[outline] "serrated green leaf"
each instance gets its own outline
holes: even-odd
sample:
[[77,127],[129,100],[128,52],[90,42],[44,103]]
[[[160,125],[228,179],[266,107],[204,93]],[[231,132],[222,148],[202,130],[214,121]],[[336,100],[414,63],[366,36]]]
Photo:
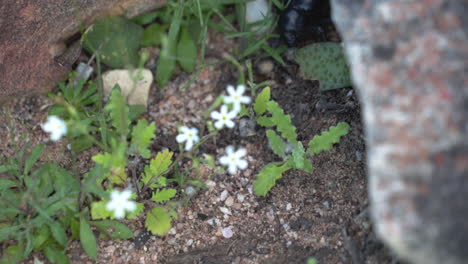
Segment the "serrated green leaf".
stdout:
[[141,45],[146,47],[147,46],[157,46],[161,44],[161,41],[162,37],[165,33],[167,27],[157,23],[154,23],[150,25],[145,29],[143,38],[141,42]]
[[80,217],[80,239],[82,246],[84,250],[92,259],[96,259],[97,257],[97,245],[96,240],[92,231],[89,224],[84,217]]
[[270,87],[265,87],[257,96],[253,108],[254,106],[254,110],[257,116],[264,114],[267,109],[267,102],[270,101]]
[[271,127],[275,126],[275,124],[270,117],[265,116],[261,116],[256,119],[256,120],[258,124],[264,127]]
[[278,104],[278,103],[274,101],[271,101],[267,102],[267,109],[272,115],[271,119],[276,126],[278,131],[282,133],[280,134],[285,138],[292,144],[296,144],[297,140],[295,139],[297,138],[296,129],[294,125],[292,124],[290,116],[285,114],[283,110]]
[[30,154],[26,160],[24,168],[24,175],[26,175],[28,174],[32,167],[37,161],[41,155],[44,149],[44,145],[40,144],[33,149]]
[[131,147],[135,148],[138,153],[144,158],[149,158],[151,154],[148,148],[152,141],[152,139],[155,135],[156,127],[154,123],[148,124],[148,120],[142,119],[138,121],[137,125],[133,127],[131,143]]
[[147,214],[145,222],[145,227],[154,234],[157,235],[163,235],[169,231],[171,227],[171,222],[172,220],[170,216],[165,209],[160,207],[156,207],[151,210]]
[[301,142],[297,142],[293,147],[292,154],[294,164],[294,168],[299,169],[303,169],[304,167],[305,154],[305,150]]
[[55,240],[62,246],[66,246],[67,242],[67,237],[64,229],[60,223],[58,222],[52,222],[48,224],[51,230],[51,232]]
[[349,125],[345,122],[340,122],[338,125],[330,127],[328,131],[323,132],[320,136],[315,136],[309,143],[309,147],[307,151],[308,154],[313,155],[325,150],[330,150],[334,144],[339,142],[341,137],[349,133]]
[[97,202],[92,202],[91,205],[91,218],[95,220],[100,219],[105,219],[111,217],[112,213],[106,209],[106,206],[107,202],[105,201],[99,201]]
[[295,55],[295,60],[300,66],[300,71],[305,79],[314,80],[318,80],[320,84],[320,89],[321,91],[345,87],[352,85],[349,69],[344,52],[343,47],[340,43],[323,42],[321,43],[315,43],[296,50]]
[[120,88],[117,84],[112,90],[110,95],[109,100],[105,108],[109,113],[112,123],[113,127],[116,128],[117,132],[121,135],[126,135],[128,127],[130,123],[129,117],[129,109],[124,98],[121,93]]
[[134,211],[127,213],[126,218],[129,219],[136,219],[140,213],[144,211],[144,204],[142,203],[138,203],[137,201],[136,205],[136,209]]
[[111,238],[116,239],[128,239],[133,237],[133,233],[131,229],[130,229],[125,225],[117,221],[113,220],[103,220],[101,221],[94,221],[90,222],[91,225],[96,227],[102,232],[110,236]]
[[145,173],[142,179],[142,181],[145,185],[148,184],[153,177],[158,177],[162,175],[168,168],[172,162],[171,157],[172,159],[173,153],[174,152],[170,152],[167,148],[161,152],[158,153],[155,158],[150,161],[150,165],[145,166]]
[[182,69],[187,72],[191,73],[195,69],[197,56],[197,48],[196,44],[189,34],[188,29],[185,27],[181,30],[181,34],[177,46],[177,56],[178,62]]
[[152,201],[160,203],[169,200],[175,196],[177,192],[175,189],[164,189],[155,193],[154,193],[151,199]]
[[276,181],[282,177],[282,174],[291,168],[287,163],[279,162],[274,162],[267,164],[257,175],[257,179],[253,182],[255,194],[261,196],[265,196],[271,188],[275,185]]
[[269,141],[270,146],[274,153],[279,156],[283,158],[285,157],[285,153],[286,145],[279,135],[276,134],[276,132],[270,129],[269,129],[266,131],[266,135]]

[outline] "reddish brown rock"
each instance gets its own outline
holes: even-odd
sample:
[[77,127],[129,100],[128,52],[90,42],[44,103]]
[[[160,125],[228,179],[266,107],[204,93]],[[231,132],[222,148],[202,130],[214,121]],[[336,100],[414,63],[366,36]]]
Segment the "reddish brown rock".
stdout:
[[165,4],[165,0],[43,0],[39,1],[25,0],[2,0],[0,7],[0,103],[16,96],[21,96],[34,92],[45,91],[53,87],[57,81],[63,80],[66,76],[79,53],[79,47],[68,48],[65,41],[87,26],[93,23],[96,18],[108,15],[117,15],[124,14],[130,18],[146,11],[158,8]]
[[468,243],[468,37],[467,1],[449,0],[353,0],[333,0],[333,17],[344,38],[345,46],[352,70],[352,75],[363,105],[368,144],[369,189],[373,219],[377,233],[402,257],[414,263],[448,263],[452,264],[465,263],[468,259],[466,247]]

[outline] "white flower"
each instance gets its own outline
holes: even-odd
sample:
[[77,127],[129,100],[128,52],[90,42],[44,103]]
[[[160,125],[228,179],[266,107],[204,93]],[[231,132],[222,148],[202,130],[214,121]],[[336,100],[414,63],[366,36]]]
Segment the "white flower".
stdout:
[[125,211],[133,212],[136,208],[136,204],[134,201],[130,201],[131,194],[132,194],[130,190],[125,190],[121,192],[116,190],[115,190],[111,192],[111,200],[107,203],[106,208],[110,211],[114,211],[114,214],[115,218],[123,218],[125,215]]
[[198,133],[198,129],[196,128],[189,128],[185,126],[181,126],[179,130],[180,134],[176,136],[176,141],[179,143],[186,142],[185,146],[185,150],[188,151],[193,147],[194,143],[195,143],[199,141]]
[[214,125],[217,129],[221,129],[225,126],[229,128],[233,128],[235,125],[234,121],[232,121],[237,115],[238,112],[234,110],[228,113],[228,109],[227,105],[222,105],[220,111],[220,112],[215,111],[211,112],[211,117],[216,120],[217,120],[214,124]]
[[65,121],[64,121],[58,117],[51,115],[53,116],[49,116],[46,122],[47,123],[42,124],[42,128],[45,132],[50,133],[50,137],[52,141],[58,141],[61,137],[67,133],[67,127]]
[[233,109],[238,112],[241,110],[241,103],[245,104],[249,104],[251,102],[251,98],[243,95],[245,91],[245,86],[243,85],[238,85],[236,91],[232,85],[228,85],[227,87],[227,91],[229,95],[224,97],[224,102],[227,104],[232,103],[234,107]]
[[227,147],[226,148],[226,156],[222,156],[219,160],[219,162],[223,165],[227,165],[228,167],[228,173],[233,174],[237,173],[237,169],[243,170],[247,168],[248,164],[246,160],[240,159],[247,154],[247,150],[242,148],[236,151],[234,151],[234,147],[233,146],[229,146]]

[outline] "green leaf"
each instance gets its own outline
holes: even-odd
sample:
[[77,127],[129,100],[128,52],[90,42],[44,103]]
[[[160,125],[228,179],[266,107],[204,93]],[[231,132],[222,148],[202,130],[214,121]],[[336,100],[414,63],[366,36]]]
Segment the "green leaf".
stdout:
[[254,182],[254,190],[255,194],[261,196],[265,196],[271,188],[275,185],[276,181],[282,177],[282,174],[291,168],[288,163],[278,162],[273,162],[268,164],[258,173],[257,178]]
[[129,108],[129,119],[130,121],[134,121],[137,118],[142,114],[146,112],[146,106],[142,105],[130,105]]
[[151,153],[148,148],[152,141],[152,138],[155,137],[155,133],[156,127],[154,123],[148,124],[148,120],[142,119],[138,121],[137,125],[133,127],[131,145],[132,147],[136,148],[136,151],[144,158],[150,158]]
[[275,154],[283,158],[285,157],[285,153],[286,145],[279,135],[276,134],[276,132],[270,129],[269,128],[266,132],[267,137],[269,141],[271,148]]
[[153,23],[145,29],[143,38],[141,42],[141,45],[145,47],[148,46],[157,46],[161,44],[161,41],[162,37],[165,33],[167,27],[159,24],[157,23]]
[[93,146],[93,142],[94,143],[91,138],[85,135],[82,135],[72,139],[71,143],[71,147],[73,151],[77,153],[85,150]]
[[175,196],[177,192],[175,189],[164,189],[155,193],[154,193],[151,199],[152,201],[157,202],[159,203],[164,202],[169,200]]
[[181,32],[181,33],[177,47],[177,56],[178,62],[182,69],[187,72],[191,73],[195,69],[197,56],[197,47],[194,41],[191,37],[188,31],[187,27],[184,27]]
[[105,108],[108,111],[111,118],[113,127],[115,127],[120,135],[126,135],[128,127],[130,123],[129,117],[129,109],[124,98],[121,93],[120,88],[117,84],[112,90],[110,95],[109,100]]
[[142,27],[122,17],[108,17],[97,20],[95,24],[84,33],[83,38],[83,48],[88,52],[92,54],[97,53],[103,63],[112,68],[124,68],[128,66],[137,66],[139,59],[138,51],[144,31]]
[[307,264],[317,264],[317,262],[315,258],[310,257],[309,259],[308,257]]
[[158,12],[156,11],[152,11],[154,12],[149,12],[138,16],[134,18],[132,18],[132,21],[136,23],[141,25],[145,25],[150,23],[154,21],[158,16]]
[[148,184],[153,177],[157,177],[162,175],[168,168],[171,165],[172,161],[171,159],[173,155],[173,152],[171,152],[167,149],[166,149],[161,152],[158,153],[155,158],[150,161],[150,165],[145,166],[145,173],[142,179],[142,181],[145,185]]
[[92,259],[96,259],[97,257],[97,245],[96,240],[88,222],[82,217],[80,219],[80,239],[82,246],[84,250]]
[[15,170],[16,168],[15,166],[7,165],[1,165],[0,168],[0,173],[3,173],[8,172],[12,170]]
[[26,246],[23,253],[23,257],[26,258],[27,258],[32,251],[33,250],[34,242],[34,238],[30,232],[27,232],[25,236],[26,236]]
[[34,238],[33,249],[36,250],[37,250],[51,237],[51,233],[49,227],[46,225],[44,225],[35,233]]
[[349,133],[349,125],[345,122],[340,122],[338,125],[330,127],[328,131],[323,132],[320,136],[315,136],[309,143],[309,147],[307,151],[308,154],[313,155],[325,150],[330,150],[334,144],[339,142],[341,137]]
[[306,157],[304,160],[304,165],[302,169],[304,172],[311,173],[313,172],[313,166],[311,162]]
[[147,213],[147,216],[145,222],[145,227],[153,233],[153,234],[162,236],[163,235],[169,231],[171,227],[171,221],[172,221],[170,216],[164,208],[160,207],[156,207]]
[[62,246],[66,246],[68,241],[67,236],[64,229],[60,223],[61,222],[51,222],[48,224],[51,230],[53,236],[56,241]]
[[41,155],[44,149],[44,145],[40,144],[33,149],[30,154],[26,160],[24,168],[24,175],[26,175],[28,174],[32,167],[37,161]]
[[11,180],[0,178],[0,191],[3,191],[4,189],[8,189],[12,187],[16,187],[18,184],[15,182]]
[[253,106],[255,112],[257,116],[264,114],[267,109],[267,102],[270,101],[270,87],[265,87],[257,96],[255,100],[255,102]]
[[90,222],[91,225],[96,227],[102,232],[109,235],[113,239],[128,239],[133,237],[133,233],[131,229],[130,229],[125,225],[117,221],[113,220],[105,220],[101,221],[94,221]]
[[281,109],[277,102],[273,101],[269,101],[267,104],[267,108],[268,110],[272,115],[271,119],[276,126],[278,131],[282,133],[280,134],[285,138],[292,144],[296,144],[297,140],[296,141],[297,136],[296,131],[295,133],[296,127],[292,124],[290,116],[285,114],[284,113],[283,109]]
[[156,71],[156,78],[158,87],[163,88],[170,79],[175,68],[176,62],[174,53],[171,48],[167,37],[163,36],[162,41],[162,47],[159,59],[158,59]]
[[23,258],[23,254],[22,253],[24,249],[23,248],[21,245],[13,245],[11,246],[10,246],[4,250],[0,260],[0,264],[4,264],[19,263]]
[[322,91],[345,87],[352,85],[349,68],[347,64],[344,52],[343,47],[340,43],[326,42],[316,43],[298,49],[295,53],[295,60],[300,66],[300,71],[305,79],[314,80],[318,80],[320,84],[320,90]]
[[144,204],[142,203],[138,203],[137,201],[136,205],[136,209],[134,211],[127,213],[126,218],[129,219],[136,219],[139,214],[144,211]]
[[97,202],[92,202],[91,205],[91,218],[95,220],[98,219],[105,219],[111,217],[112,213],[113,212],[108,211],[106,208],[107,201],[99,201]]
[[264,127],[271,127],[275,126],[275,124],[270,117],[265,116],[261,116],[256,119],[256,120],[258,124]]
[[55,263],[66,264],[70,263],[69,259],[67,257],[64,252],[64,249],[59,247],[55,244],[49,244],[43,249],[44,254],[50,262]]
[[293,147],[292,154],[294,164],[294,168],[298,169],[302,169],[304,168],[305,158],[305,150],[301,142],[297,142]]

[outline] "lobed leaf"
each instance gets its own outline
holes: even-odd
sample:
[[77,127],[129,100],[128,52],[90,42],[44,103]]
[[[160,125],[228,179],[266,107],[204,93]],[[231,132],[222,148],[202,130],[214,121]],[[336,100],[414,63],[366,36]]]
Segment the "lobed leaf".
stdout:
[[349,125],[345,122],[340,122],[338,125],[330,127],[328,131],[323,132],[320,136],[316,136],[308,143],[309,147],[307,151],[308,154],[313,155],[325,150],[330,150],[334,144],[339,142],[341,137],[349,133]]
[[100,219],[104,219],[108,218],[112,216],[112,212],[111,212],[106,209],[106,205],[107,201],[99,201],[97,202],[92,202],[91,205],[91,219],[95,219],[93,220]]
[[267,102],[270,101],[270,87],[265,87],[257,96],[255,100],[255,102],[253,106],[255,112],[257,116],[264,114],[267,109]]
[[298,169],[302,169],[304,168],[305,156],[305,150],[301,142],[297,142],[293,147],[292,154],[294,164],[294,168]]
[[145,222],[145,227],[154,234],[157,235],[163,235],[169,231],[171,227],[171,221],[172,221],[171,217],[165,209],[161,207],[157,207],[150,210],[147,214]]
[[271,121],[277,126],[277,130],[282,133],[280,134],[289,142],[292,144],[296,144],[297,140],[295,139],[297,138],[296,129],[294,125],[292,124],[290,116],[285,114],[283,110],[278,104],[278,103],[274,101],[270,101],[267,103],[267,107],[268,111],[272,114]]
[[154,123],[148,124],[148,120],[142,119],[138,121],[137,125],[133,127],[131,143],[131,147],[135,148],[136,152],[138,152],[141,156],[145,158],[149,158],[151,154],[148,148],[151,143],[153,138],[155,137],[155,133],[156,127]]
[[145,185],[149,183],[152,178],[160,176],[168,169],[172,162],[171,157],[172,159],[173,153],[174,152],[170,152],[167,148],[163,151],[158,153],[155,158],[150,161],[150,165],[145,166],[145,173],[142,179],[142,180]]
[[120,88],[117,84],[112,90],[110,95],[109,100],[105,108],[108,111],[111,118],[112,126],[116,128],[117,132],[121,135],[126,135],[129,124],[130,126],[129,113],[129,108],[126,103],[125,99],[121,93]]
[[255,194],[261,196],[265,196],[271,188],[275,185],[276,181],[282,177],[282,174],[291,168],[288,163],[278,162],[273,162],[268,164],[258,173],[257,178],[254,182],[254,190]]
[[175,196],[177,192],[175,189],[164,189],[155,193],[154,193],[151,199],[152,201],[157,202],[159,203],[164,202],[169,200]]

